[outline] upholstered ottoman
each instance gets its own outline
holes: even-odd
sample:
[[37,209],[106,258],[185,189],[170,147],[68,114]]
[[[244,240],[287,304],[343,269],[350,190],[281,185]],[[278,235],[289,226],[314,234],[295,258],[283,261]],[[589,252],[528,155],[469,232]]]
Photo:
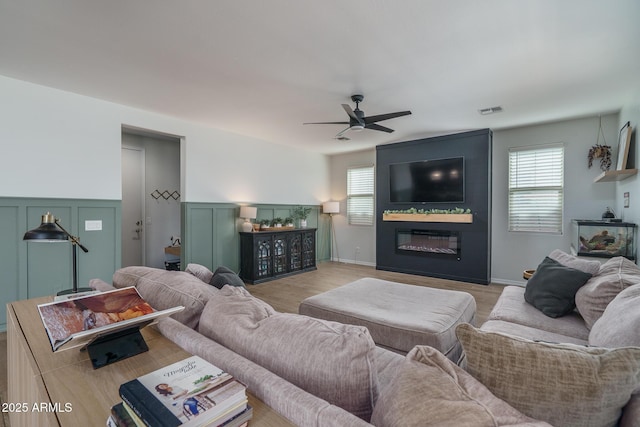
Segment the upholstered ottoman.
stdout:
[[462,352],[461,347],[455,335],[455,327],[461,323],[475,323],[476,304],[473,296],[465,292],[436,289],[381,280],[373,278],[364,278],[327,292],[306,299],[299,305],[299,313],[317,318],[367,327],[375,343],[380,346],[405,355],[416,345],[426,345],[436,348],[454,362],[458,362]]

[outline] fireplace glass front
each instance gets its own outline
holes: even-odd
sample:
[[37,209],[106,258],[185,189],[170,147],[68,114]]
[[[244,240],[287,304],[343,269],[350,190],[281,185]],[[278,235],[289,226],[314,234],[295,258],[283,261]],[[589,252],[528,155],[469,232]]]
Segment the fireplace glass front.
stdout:
[[398,229],[396,232],[396,252],[403,254],[450,257],[460,259],[461,249],[461,244],[460,233],[456,231],[442,230],[417,230],[413,229],[407,230]]

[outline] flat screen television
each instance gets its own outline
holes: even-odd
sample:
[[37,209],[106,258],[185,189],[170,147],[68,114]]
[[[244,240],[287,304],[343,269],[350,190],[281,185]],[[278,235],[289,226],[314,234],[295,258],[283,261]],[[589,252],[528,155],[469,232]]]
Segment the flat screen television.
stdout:
[[390,176],[390,203],[443,203],[464,202],[464,158],[460,157],[429,160],[389,164]]

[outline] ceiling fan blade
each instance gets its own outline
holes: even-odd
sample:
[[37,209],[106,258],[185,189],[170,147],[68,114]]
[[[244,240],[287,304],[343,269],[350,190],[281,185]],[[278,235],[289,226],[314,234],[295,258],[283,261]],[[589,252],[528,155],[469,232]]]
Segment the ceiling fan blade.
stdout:
[[303,123],[303,125],[314,124],[350,124],[350,122],[346,122],[342,121],[343,122],[311,122]]
[[365,117],[364,120],[366,124],[374,123],[375,122],[382,121],[399,117],[412,114],[411,111],[402,111],[400,112],[390,113],[372,116]]
[[357,122],[363,125],[365,124],[354,112],[351,107],[347,104],[342,104],[342,106],[345,111],[349,116],[350,117]]
[[[343,130],[337,134],[335,135],[334,139],[340,139],[347,138],[343,136],[345,133],[351,129],[351,127],[347,127],[347,128]],[[349,139],[348,137],[347,139]]]
[[375,123],[369,123],[371,124],[366,124],[365,127],[367,129],[375,130],[390,133],[394,132],[394,130],[380,125]]

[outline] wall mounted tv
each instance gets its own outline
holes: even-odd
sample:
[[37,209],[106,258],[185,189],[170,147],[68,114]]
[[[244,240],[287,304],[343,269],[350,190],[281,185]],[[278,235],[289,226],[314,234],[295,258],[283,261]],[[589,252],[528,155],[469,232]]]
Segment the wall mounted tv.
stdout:
[[429,160],[390,164],[390,203],[442,203],[464,202],[464,158],[460,157]]

